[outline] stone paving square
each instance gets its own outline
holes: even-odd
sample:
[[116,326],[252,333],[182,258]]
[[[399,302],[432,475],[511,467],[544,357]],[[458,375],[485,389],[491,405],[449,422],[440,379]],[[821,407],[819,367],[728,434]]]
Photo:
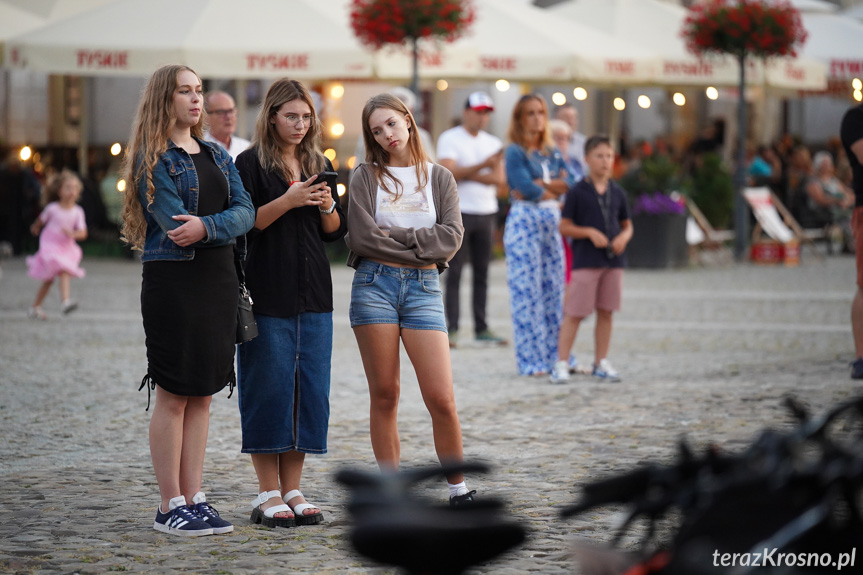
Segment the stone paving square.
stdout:
[[[507,500],[509,513],[531,530],[524,546],[470,573],[575,573],[570,551],[576,538],[601,543],[613,537],[614,509],[561,521],[557,511],[577,498],[579,485],[645,462],[669,462],[682,435],[699,451],[711,441],[730,451],[743,449],[764,426],[787,427],[790,421],[780,405],[784,395],[792,393],[818,411],[863,391],[849,376],[853,351],[849,315],[855,284],[854,257],[831,257],[820,263],[805,253],[799,268],[733,264],[662,271],[630,270],[625,273],[623,310],[616,315],[610,358],[624,378],[619,384],[593,382],[586,374],[565,385],[551,385],[546,378],[517,377],[512,347],[487,347],[470,341],[468,266],[463,288],[462,345],[453,351],[453,370],[467,459],[492,463],[492,474],[468,477],[469,487]],[[236,395],[228,400],[226,389],[214,398],[203,482],[209,500],[237,527],[233,533],[191,540],[167,536],[151,529],[159,497],[150,462],[145,391],[136,392],[147,367],[139,306],[141,264],[135,261],[89,257],[82,262],[88,276],[71,284],[80,309],[61,317],[57,292],[51,292],[45,306],[49,322],[30,321],[25,316],[39,283],[27,277],[22,257],[3,261],[0,292],[0,571],[12,573],[284,573],[394,573],[393,569],[364,560],[349,548],[345,490],[333,481],[333,472],[345,466],[376,470],[368,435],[368,396],[362,366],[347,315],[352,270],[339,263],[333,267],[336,306],[329,454],[308,457],[302,490],[327,515],[324,525],[275,531],[248,523],[257,485],[249,457],[239,452],[240,429]],[[404,352],[400,422],[404,468],[435,463],[429,422]],[[512,339],[504,261],[497,260],[491,269],[490,320],[492,330]],[[581,361],[591,363],[593,321],[587,321],[574,348]],[[442,480],[423,491],[444,501],[447,494]],[[634,544],[638,529],[623,544]]]

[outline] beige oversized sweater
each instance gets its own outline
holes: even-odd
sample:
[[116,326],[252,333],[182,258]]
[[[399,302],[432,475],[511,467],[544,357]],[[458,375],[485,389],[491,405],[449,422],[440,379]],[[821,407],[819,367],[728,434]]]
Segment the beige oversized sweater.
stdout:
[[456,183],[450,171],[439,165],[433,165],[430,178],[437,217],[436,224],[429,228],[412,228],[392,227],[387,235],[376,225],[375,212],[378,185],[373,173],[367,164],[361,164],[354,172],[350,181],[349,207],[347,217],[348,232],[345,238],[349,251],[347,265],[356,268],[363,257],[413,267],[423,267],[435,263],[441,272],[448,267],[448,262],[460,248],[463,236],[463,227]]

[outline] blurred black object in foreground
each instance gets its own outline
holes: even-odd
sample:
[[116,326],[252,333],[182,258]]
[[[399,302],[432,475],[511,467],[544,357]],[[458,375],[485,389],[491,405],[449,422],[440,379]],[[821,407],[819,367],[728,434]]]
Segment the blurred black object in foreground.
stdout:
[[520,544],[525,538],[525,529],[502,513],[503,505],[498,499],[479,499],[469,506],[452,508],[426,500],[412,493],[412,487],[423,480],[457,472],[488,472],[488,466],[467,463],[437,467],[430,467],[394,473],[375,473],[346,469],[337,472],[336,480],[350,488],[351,497],[348,506],[354,523],[350,536],[352,544],[359,553],[376,561],[404,568],[408,573],[438,575],[459,574],[471,566],[487,561]]
[[[863,573],[863,519],[861,515],[863,477],[863,397],[838,404],[819,417],[813,417],[803,405],[790,398],[784,402],[798,423],[788,432],[764,430],[742,454],[724,454],[714,447],[698,456],[683,442],[676,463],[667,466],[651,465],[583,486],[581,500],[560,512],[564,518],[601,506],[618,503],[628,507],[628,517],[614,538],[615,545],[636,519],[647,520],[647,532],[636,551],[625,553],[609,549],[591,549],[581,545],[575,550],[585,575],[634,573],[672,575],[743,575],[748,573],[798,575],[844,572]],[[669,542],[654,542],[656,524],[678,515]]]

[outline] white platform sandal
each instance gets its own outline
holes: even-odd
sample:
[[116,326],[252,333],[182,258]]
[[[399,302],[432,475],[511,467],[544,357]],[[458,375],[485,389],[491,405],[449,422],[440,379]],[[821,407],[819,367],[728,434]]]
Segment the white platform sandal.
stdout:
[[260,507],[270,499],[275,498],[281,500],[281,494],[279,490],[261,492],[251,503],[253,509],[249,520],[256,524],[261,524],[267,527],[273,528],[278,527],[293,527],[297,524],[294,517],[286,518],[278,518],[273,516],[277,513],[284,512],[293,512],[291,508],[286,504],[281,504],[262,510]]
[[[296,525],[315,525],[323,522],[324,518],[320,508],[307,502],[301,503],[292,508],[293,513],[294,511]],[[303,497],[303,494],[298,490],[293,490],[284,495],[283,501],[290,506],[287,502],[298,496]],[[306,515],[303,513],[310,509],[316,509],[317,513]]]

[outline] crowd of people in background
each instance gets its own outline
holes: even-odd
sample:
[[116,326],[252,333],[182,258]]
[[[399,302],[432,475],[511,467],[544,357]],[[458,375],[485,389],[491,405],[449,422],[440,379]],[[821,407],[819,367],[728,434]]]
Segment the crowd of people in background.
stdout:
[[[802,143],[798,137],[785,134],[769,144],[748,144],[744,153],[746,182],[750,186],[767,186],[789,210],[804,229],[824,229],[826,237],[832,239],[830,247],[843,253],[853,253],[854,245],[850,223],[853,206],[852,175],[850,163],[838,137],[831,138],[822,145],[809,146]],[[717,121],[703,129],[687,148],[676,149],[664,135],[651,140],[640,139],[630,142],[624,135],[619,142],[614,178],[621,179],[640,169],[646,158],[666,157],[674,164],[681,166],[681,177],[692,176],[705,154],[718,154],[729,173],[733,173],[735,152],[731,148],[726,159],[723,154],[725,147],[723,121]]]
[[[580,133],[577,107],[567,104],[552,110],[540,94],[522,95],[511,112],[506,143],[485,131],[496,104],[487,92],[473,92],[466,98],[460,125],[444,132],[433,152],[430,136],[414,122],[411,97],[384,93],[368,99],[362,114],[362,140],[345,211],[334,189],[334,164],[322,154],[322,129],[311,93],[299,82],[285,78],[272,83],[259,112],[251,142],[235,136],[237,111],[232,96],[219,90],[204,95],[200,77],[186,66],[166,66],[154,72],[141,98],[123,171],[127,182],[118,236],[142,254],[141,306],[148,368],[140,386],[156,396],[149,432],[151,456],[160,494],[154,529],[192,537],[234,530],[207,500],[202,483],[211,396],[225,387],[239,386],[243,453],[250,453],[260,494],[252,502],[251,521],[274,528],[323,523],[325,514],[299,491],[305,455],[326,453],[333,335],[333,285],[325,244],[344,239],[353,273],[349,316],[365,369],[370,399],[370,440],[378,466],[386,473],[399,469],[400,346],[405,346],[432,422],[434,450],[442,464],[462,462],[462,434],[455,401],[450,349],[458,347],[460,277],[466,262],[473,267],[472,309],[476,342],[508,346],[490,327],[486,313],[488,275],[500,205],[507,208],[502,240],[506,259],[516,370],[523,376],[550,376],[552,383],[565,383],[579,366],[572,349],[582,321],[596,312],[593,363],[583,372],[608,382],[622,379],[609,360],[613,316],[621,307],[626,248],[633,236],[626,190],[616,182],[661,157],[687,174],[696,172],[707,154],[721,154],[725,142],[722,123],[709,124],[687,148],[677,151],[665,137],[633,142]],[[94,221],[103,226],[104,202],[86,201],[88,185],[67,169],[38,176],[12,158],[0,170],[0,238],[21,254],[25,230],[39,237],[39,251],[27,260],[30,276],[42,281],[28,316],[46,320],[41,306],[54,280],[59,278],[63,314],[78,306],[70,296],[70,276],[83,277],[80,246]],[[842,251],[855,252],[852,164],[839,138],[814,151],[785,135],[772,144],[746,147],[746,183],[771,188],[805,227],[828,228]],[[243,281],[254,294],[258,336],[237,346],[237,297]],[[450,506],[473,505],[474,495],[460,472],[447,475]],[[859,359],[854,376],[863,378],[863,359]],[[440,277],[448,269],[445,300]]]
[[[792,212],[804,228],[834,227],[833,234],[842,233],[843,251],[854,248],[846,233],[851,210],[844,206],[842,197],[849,195],[851,180],[850,164],[837,136],[821,144],[809,145],[802,143],[800,137],[785,134],[769,144],[747,145],[747,173],[751,185],[767,185]],[[44,155],[42,171],[36,171],[32,163],[19,161],[16,151],[7,150],[0,167],[0,243],[7,241],[15,255],[33,253],[39,245],[30,232],[30,227],[41,211],[41,188],[52,175],[65,167],[73,169],[77,164],[76,155],[60,150]],[[710,123],[687,146],[675,147],[667,135],[632,140],[624,135],[615,144],[616,157],[613,178],[619,180],[628,173],[639,169],[644,158],[666,156],[691,175],[700,155],[711,152],[720,154],[729,173],[734,171],[734,150],[726,151],[723,130]],[[90,177],[82,177],[82,189],[79,204],[84,210],[92,242],[116,241],[119,222],[119,195],[116,191],[115,165],[108,159],[94,157]],[[550,125],[552,137],[576,179],[584,174],[584,158],[577,155],[577,149],[583,149],[585,136],[577,130],[577,110],[572,104],[554,108]],[[205,139],[228,147],[237,154],[248,147],[248,141],[235,135],[237,112],[231,96],[218,90],[210,101],[214,102]],[[838,192],[819,193],[819,181],[832,172]],[[832,168],[821,162],[817,166],[815,160],[818,152],[826,152],[832,161]],[[582,142],[564,149],[561,142],[566,138]],[[424,145],[431,146],[431,139],[427,132],[423,136]],[[226,126],[216,136],[216,124]],[[575,127],[566,118],[574,116]]]
[[[514,107],[506,143],[485,131],[495,104],[485,91],[469,95],[459,124],[441,134],[435,147],[428,132],[416,125],[426,155],[452,171],[458,183],[461,213],[465,228],[464,243],[450,261],[450,271],[446,278],[445,306],[450,348],[458,345],[461,271],[468,261],[472,268],[471,296],[474,336],[479,341],[505,345],[509,343],[491,330],[486,319],[489,262],[501,247],[506,255],[518,372],[523,374],[546,373],[556,361],[559,327],[563,319],[563,297],[572,273],[572,238],[563,239],[560,232],[560,214],[566,192],[591,173],[585,157],[586,136],[579,131],[579,108],[569,103],[550,109],[539,94],[524,95]],[[833,251],[855,252],[851,221],[854,199],[849,161],[838,137],[811,149],[787,133],[770,144],[748,145],[744,153],[747,185],[769,187],[805,228],[823,229]],[[677,167],[681,180],[696,173],[707,154],[716,155],[729,173],[733,171],[734,150],[727,146],[724,121],[716,120],[705,125],[688,146],[676,148],[667,136],[631,141],[624,132],[617,142],[609,142],[615,156],[609,180],[627,182],[627,177],[642,171],[649,162],[660,158]],[[41,210],[40,190],[55,170],[50,165],[42,175],[10,155],[0,170],[1,190],[9,197],[0,203],[0,240],[15,253],[32,252],[37,245],[30,228]],[[225,149],[234,160],[253,143],[237,136],[237,108],[231,95],[219,89],[207,93],[203,102],[208,119],[202,138]],[[106,218],[107,208],[99,187],[87,178],[82,179],[79,202],[91,237],[117,239],[119,218]],[[411,110],[417,104],[411,91],[396,86],[391,92]],[[368,143],[361,139],[357,146],[358,164],[366,157]],[[45,318],[37,296],[30,317]],[[68,293],[68,278],[60,282],[64,296]],[[572,369],[576,362],[573,356],[568,360]],[[115,232],[100,235],[104,228]]]

